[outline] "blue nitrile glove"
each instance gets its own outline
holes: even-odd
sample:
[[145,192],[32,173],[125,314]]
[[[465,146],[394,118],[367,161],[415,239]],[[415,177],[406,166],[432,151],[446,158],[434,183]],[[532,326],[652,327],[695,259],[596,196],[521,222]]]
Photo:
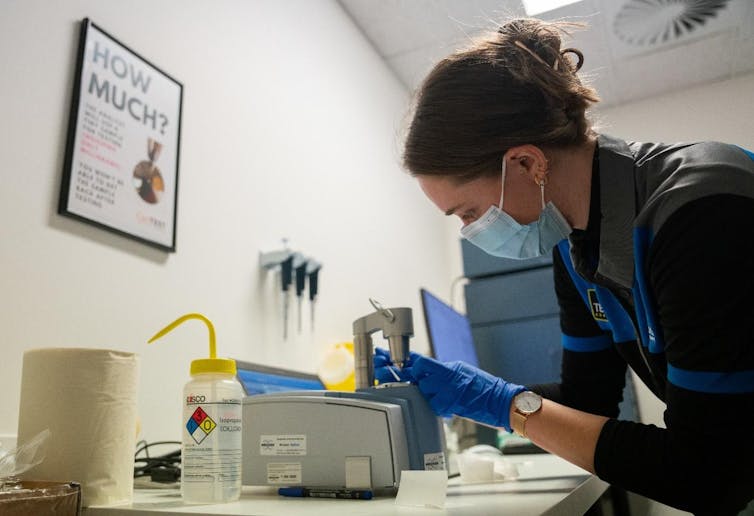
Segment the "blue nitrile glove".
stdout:
[[[411,374],[406,372],[406,368],[410,368],[415,358],[420,356],[416,353],[410,351],[409,358],[400,370],[393,364],[389,350],[377,347],[374,354],[373,359],[375,377],[379,384],[400,381],[412,381],[415,379],[409,375]],[[391,370],[397,374],[400,379],[396,379],[395,375],[391,373]]]
[[443,363],[428,357],[418,356],[412,360],[413,364],[405,374],[412,377],[434,411],[441,416],[457,415],[497,427],[502,427],[510,432],[509,415],[512,401],[515,396],[527,388],[508,382],[461,361]]

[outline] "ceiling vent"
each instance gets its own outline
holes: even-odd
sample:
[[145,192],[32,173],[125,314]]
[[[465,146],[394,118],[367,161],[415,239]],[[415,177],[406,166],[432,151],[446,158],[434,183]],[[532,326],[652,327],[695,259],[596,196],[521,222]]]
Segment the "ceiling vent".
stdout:
[[671,44],[694,34],[702,32],[711,25],[721,12],[728,6],[729,0],[628,0],[618,11],[614,18],[613,25],[614,34],[624,43],[632,46],[644,48]]

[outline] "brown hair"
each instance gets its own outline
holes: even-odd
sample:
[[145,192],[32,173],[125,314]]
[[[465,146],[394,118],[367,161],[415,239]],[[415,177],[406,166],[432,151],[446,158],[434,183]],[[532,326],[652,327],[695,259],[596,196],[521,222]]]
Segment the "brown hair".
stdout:
[[[412,175],[435,175],[452,176],[462,181],[485,175],[499,174],[502,155],[511,147],[523,144],[532,144],[543,147],[560,148],[584,143],[592,130],[584,111],[599,99],[595,90],[583,84],[576,73],[583,62],[583,55],[576,49],[561,49],[561,34],[578,24],[515,18],[467,49],[459,51],[439,62],[425,79],[417,94],[413,117],[410,123],[403,156],[404,165]],[[579,59],[575,64],[568,54],[573,54]]]

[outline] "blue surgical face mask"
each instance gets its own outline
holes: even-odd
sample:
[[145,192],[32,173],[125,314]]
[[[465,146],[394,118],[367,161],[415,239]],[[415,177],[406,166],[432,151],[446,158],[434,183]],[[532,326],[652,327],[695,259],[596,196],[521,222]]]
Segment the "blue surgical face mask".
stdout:
[[563,216],[552,202],[544,203],[544,180],[540,185],[541,189],[542,211],[538,220],[523,226],[502,210],[503,204],[504,183],[506,172],[506,160],[503,156],[502,173],[502,185],[499,206],[491,206],[481,218],[462,228],[461,233],[463,237],[490,255],[513,259],[526,259],[549,254],[555,245],[570,234],[572,229]]

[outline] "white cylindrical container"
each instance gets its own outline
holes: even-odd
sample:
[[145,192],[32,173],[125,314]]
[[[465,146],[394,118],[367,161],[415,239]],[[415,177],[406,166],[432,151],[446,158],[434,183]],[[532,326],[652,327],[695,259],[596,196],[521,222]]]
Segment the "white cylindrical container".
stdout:
[[[82,506],[120,504],[132,501],[137,417],[138,359],[136,354],[106,349],[68,348],[45,348],[25,351],[23,361],[18,432],[18,444],[25,444],[45,428],[52,433],[44,446],[47,451],[41,454],[43,461],[22,477],[29,480],[69,481],[74,480],[81,484]],[[16,465],[26,461],[22,453],[18,456]],[[0,503],[0,514],[6,505]]]
[[197,363],[206,365],[209,360],[192,361],[192,380],[187,383],[184,390],[181,488],[183,500],[188,503],[219,503],[239,500],[241,489],[242,400],[245,391],[232,373],[216,371],[217,364],[209,364],[215,371],[206,371],[201,367],[197,368]]

